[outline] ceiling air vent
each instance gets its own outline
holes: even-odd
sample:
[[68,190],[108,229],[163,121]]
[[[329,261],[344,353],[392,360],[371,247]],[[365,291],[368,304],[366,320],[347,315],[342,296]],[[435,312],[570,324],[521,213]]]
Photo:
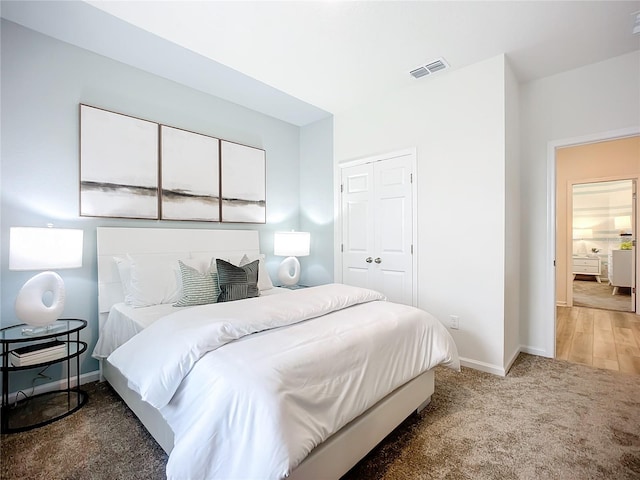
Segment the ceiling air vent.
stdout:
[[420,78],[422,77],[430,74],[429,70],[428,70],[424,67],[420,67],[411,71],[410,74],[415,78]]
[[447,63],[443,58],[439,58],[439,59],[432,61],[425,65],[416,68],[409,72],[415,79],[420,78],[437,72],[445,69],[449,67]]

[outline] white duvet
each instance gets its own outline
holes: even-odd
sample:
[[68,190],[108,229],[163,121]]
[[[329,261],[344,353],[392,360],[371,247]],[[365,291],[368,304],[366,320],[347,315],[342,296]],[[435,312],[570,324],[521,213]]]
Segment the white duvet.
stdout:
[[215,479],[284,478],[320,443],[399,386],[438,364],[459,368],[456,348],[448,332],[434,317],[419,309],[384,301],[382,295],[369,290],[335,284],[295,291],[289,294],[205,306],[178,312],[159,320],[116,350],[108,360],[128,378],[130,387],[161,411],[174,432],[174,446],[167,465],[168,479]]

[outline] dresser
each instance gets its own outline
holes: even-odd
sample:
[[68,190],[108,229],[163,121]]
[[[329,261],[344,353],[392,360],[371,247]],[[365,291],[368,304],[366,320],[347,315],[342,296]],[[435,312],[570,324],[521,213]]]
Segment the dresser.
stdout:
[[609,254],[609,281],[613,288],[612,295],[615,295],[618,291],[618,287],[632,287],[633,250],[621,250],[617,249],[611,251]]
[[599,257],[595,256],[592,257],[588,256],[580,256],[574,255],[572,263],[572,271],[575,280],[575,275],[591,275],[595,276],[598,283],[601,283],[600,274],[601,276],[601,261]]

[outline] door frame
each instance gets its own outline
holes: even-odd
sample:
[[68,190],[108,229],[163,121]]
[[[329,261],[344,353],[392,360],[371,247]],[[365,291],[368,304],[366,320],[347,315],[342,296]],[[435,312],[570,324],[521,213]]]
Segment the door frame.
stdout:
[[[554,140],[547,143],[547,219],[546,258],[545,287],[543,295],[545,313],[542,320],[543,325],[545,349],[547,356],[555,359],[556,353],[555,346],[556,338],[556,273],[555,264],[556,256],[555,252],[556,234],[556,150],[560,148],[617,139],[640,135],[640,127],[631,127],[623,129],[603,132],[577,137]],[[638,313],[638,296],[636,296],[636,313]]]
[[412,147],[406,149],[344,161],[337,164],[335,169],[334,178],[334,250],[336,254],[334,257],[334,278],[336,282],[343,282],[342,267],[342,253],[341,249],[342,241],[342,198],[341,194],[342,174],[343,169],[355,166],[382,161],[404,156],[409,156],[411,161],[413,177],[411,198],[412,204],[412,243],[413,247],[412,264],[412,302],[413,306],[418,306],[418,260],[419,250],[417,242],[417,209],[417,189],[416,187],[418,179],[417,170],[417,147]]

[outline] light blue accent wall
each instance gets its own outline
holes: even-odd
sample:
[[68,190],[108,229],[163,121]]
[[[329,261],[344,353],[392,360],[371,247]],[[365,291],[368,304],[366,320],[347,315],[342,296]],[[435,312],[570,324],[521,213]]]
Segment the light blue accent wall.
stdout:
[[306,126],[301,129],[300,142],[301,146],[300,165],[300,230],[309,231],[311,235],[310,256],[300,258],[301,268],[301,278],[300,283],[304,285],[315,285],[333,282],[334,276],[333,268],[334,256],[333,158],[333,116]]
[[[307,228],[309,215],[302,211],[308,206],[314,211],[322,211],[322,222],[313,225],[314,247],[308,260],[319,278],[308,278],[309,283],[319,283],[328,278],[324,272],[332,268],[333,257],[326,246],[315,248],[316,242],[332,236],[332,225],[327,224],[327,212],[333,208],[328,193],[331,189],[332,131],[326,120],[301,128],[43,35],[2,19],[1,30],[1,130],[0,280],[1,322],[2,327],[18,323],[14,315],[14,302],[19,289],[35,272],[8,271],[9,231],[10,226],[44,226],[50,222],[59,227],[84,229],[84,263],[81,269],[59,271],[68,289],[64,317],[85,318],[90,324],[83,334],[91,352],[98,336],[97,294],[96,226],[259,229],[262,250],[267,256],[267,264],[273,279],[281,259],[272,256],[274,231]],[[155,221],[79,217],[79,102],[267,150],[267,225]],[[82,373],[95,371],[99,364],[86,353],[82,358]],[[26,373],[15,382],[12,374],[11,392],[32,384]],[[301,202],[301,186],[313,198]],[[56,380],[57,371],[51,367],[47,373]]]

